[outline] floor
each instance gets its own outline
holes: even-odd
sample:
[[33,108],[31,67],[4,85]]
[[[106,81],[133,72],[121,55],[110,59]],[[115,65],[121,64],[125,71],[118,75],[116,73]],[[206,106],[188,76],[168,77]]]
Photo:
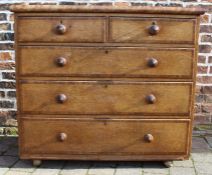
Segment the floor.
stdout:
[[77,161],[44,161],[40,167],[36,168],[32,166],[31,161],[23,161],[18,158],[18,152],[17,137],[0,137],[0,175],[212,175],[212,137],[209,136],[205,137],[193,137],[193,143],[192,152],[190,160],[182,161],[174,161],[174,166],[170,168],[165,168],[161,162],[93,162],[85,161],[87,162]]

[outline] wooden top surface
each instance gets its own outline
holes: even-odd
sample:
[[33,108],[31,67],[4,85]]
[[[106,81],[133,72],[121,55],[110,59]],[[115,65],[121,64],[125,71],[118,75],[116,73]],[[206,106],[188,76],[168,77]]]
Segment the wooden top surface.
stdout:
[[60,12],[81,13],[91,13],[89,12],[96,13],[132,13],[153,14],[175,14],[196,15],[200,15],[206,12],[205,11],[205,10],[201,8],[192,8],[172,7],[155,7],[147,6],[149,7],[143,6],[134,6],[128,7],[108,6],[100,6],[96,5],[94,6],[74,5],[12,5],[10,9],[11,11],[16,12]]

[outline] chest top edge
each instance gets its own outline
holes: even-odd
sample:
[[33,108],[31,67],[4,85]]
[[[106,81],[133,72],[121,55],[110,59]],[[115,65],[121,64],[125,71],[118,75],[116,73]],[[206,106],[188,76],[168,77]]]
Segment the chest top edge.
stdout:
[[66,5],[12,5],[9,9],[13,12],[20,13],[24,12],[25,13],[46,13],[44,12],[51,13],[62,13],[60,12],[67,13],[125,13],[152,14],[165,14],[186,15],[201,15],[205,13],[206,12],[203,8],[195,7],[190,8],[176,7],[150,7],[138,6],[128,7],[108,6],[101,6],[95,5],[95,6],[75,5],[68,6]]

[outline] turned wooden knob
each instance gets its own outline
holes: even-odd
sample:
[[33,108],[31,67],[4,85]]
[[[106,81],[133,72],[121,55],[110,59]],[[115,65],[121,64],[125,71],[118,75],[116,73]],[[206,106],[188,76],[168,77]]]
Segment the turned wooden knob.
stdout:
[[58,103],[65,103],[63,102],[67,101],[67,96],[64,94],[60,94],[56,96],[56,99]]
[[66,33],[67,29],[65,25],[61,24],[60,24],[56,26],[56,30],[58,34],[62,34]]
[[67,63],[67,62],[66,58],[63,57],[59,57],[55,59],[55,63],[56,61],[57,66],[62,67],[66,65]]
[[147,94],[146,99],[147,103],[152,104],[154,104],[156,101],[156,97],[152,94],[148,95]]
[[67,134],[65,133],[60,133],[59,136],[59,140],[62,142],[66,140],[67,138]]
[[145,134],[144,136],[144,140],[148,142],[152,142],[154,139],[153,135],[151,134]]
[[154,58],[150,58],[147,63],[149,67],[156,67],[158,64],[158,60]]
[[153,35],[157,35],[159,33],[160,29],[160,28],[154,21],[151,26],[149,28],[149,34]]

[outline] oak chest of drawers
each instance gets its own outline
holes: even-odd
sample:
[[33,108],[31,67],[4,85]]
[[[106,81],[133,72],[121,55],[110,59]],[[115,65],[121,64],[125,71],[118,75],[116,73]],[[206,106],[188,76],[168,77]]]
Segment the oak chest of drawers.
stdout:
[[150,7],[108,7],[60,6],[23,6],[19,5],[11,7],[15,14],[15,25],[18,108],[18,113],[20,156],[23,159],[39,160],[44,159],[98,160],[180,160],[189,158],[191,143],[196,66],[199,19],[199,15],[204,12],[200,9],[194,9]]

